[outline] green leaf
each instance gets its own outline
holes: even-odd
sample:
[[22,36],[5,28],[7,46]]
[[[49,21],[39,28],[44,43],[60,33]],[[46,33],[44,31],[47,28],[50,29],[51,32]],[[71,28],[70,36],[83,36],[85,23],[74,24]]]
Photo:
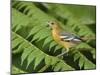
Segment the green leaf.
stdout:
[[[26,68],[28,68],[30,63],[35,59],[35,54],[39,52],[36,51],[32,51],[34,52],[31,52],[27,59],[27,63],[28,61],[27,66]],[[25,51],[25,53],[26,53],[26,52]]]
[[45,58],[45,61],[46,65],[50,65],[51,63],[52,58],[47,55]]
[[52,40],[52,36],[51,38],[50,36],[46,38],[43,44],[43,47],[47,45],[48,43],[52,42],[53,38]]
[[27,56],[28,58],[28,56],[32,51],[30,47],[28,48],[26,48],[23,53],[21,57],[22,61],[21,59],[21,64],[23,64],[23,63],[26,58]]
[[38,53],[37,56],[36,60],[35,58],[35,63],[34,68],[34,70],[43,59],[44,59],[45,55],[42,53]]
[[[95,64],[87,58],[86,59],[86,55],[85,57],[81,52],[77,51],[75,53],[74,59],[75,61],[77,57],[77,60],[79,57],[79,62],[80,70],[84,65],[84,69],[95,69]],[[87,66],[87,64],[88,64],[88,65]]]
[[18,44],[19,44],[23,41],[18,38],[13,41],[12,42],[12,48],[16,48],[14,47],[18,46]]
[[12,74],[17,74],[22,73],[26,73],[28,72],[24,71],[17,67],[13,65],[12,68]]

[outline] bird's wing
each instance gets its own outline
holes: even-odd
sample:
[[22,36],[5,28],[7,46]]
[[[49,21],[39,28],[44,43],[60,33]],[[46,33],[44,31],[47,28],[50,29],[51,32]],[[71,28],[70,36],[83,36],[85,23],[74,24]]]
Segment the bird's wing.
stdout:
[[81,41],[80,37],[76,36],[73,34],[65,32],[61,32],[60,35],[61,40],[67,42],[80,42]]

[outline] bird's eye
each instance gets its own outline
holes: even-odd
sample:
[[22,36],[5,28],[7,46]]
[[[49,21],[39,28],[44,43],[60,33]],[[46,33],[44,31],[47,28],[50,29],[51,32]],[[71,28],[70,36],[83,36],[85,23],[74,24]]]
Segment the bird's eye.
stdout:
[[51,25],[54,25],[54,22],[51,22]]

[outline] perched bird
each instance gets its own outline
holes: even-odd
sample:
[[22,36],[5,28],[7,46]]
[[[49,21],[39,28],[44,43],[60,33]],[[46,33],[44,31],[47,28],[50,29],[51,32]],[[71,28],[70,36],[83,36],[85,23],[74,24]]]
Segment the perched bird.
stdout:
[[71,33],[65,32],[59,25],[56,21],[50,21],[49,23],[48,21],[48,25],[51,27],[52,31],[51,29],[52,36],[55,41],[56,42],[60,45],[64,47],[67,51],[59,55],[60,56],[65,55],[63,54],[68,53],[69,49],[70,48],[80,43],[81,41],[80,37],[77,36]]

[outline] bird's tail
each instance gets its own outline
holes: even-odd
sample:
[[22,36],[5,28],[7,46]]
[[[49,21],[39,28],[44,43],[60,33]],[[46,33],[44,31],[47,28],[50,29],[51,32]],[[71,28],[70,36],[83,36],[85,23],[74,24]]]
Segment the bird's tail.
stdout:
[[95,36],[90,36],[92,37],[88,36],[84,37],[85,36],[81,36],[80,38],[82,42],[84,42],[88,40],[94,40],[95,38]]

